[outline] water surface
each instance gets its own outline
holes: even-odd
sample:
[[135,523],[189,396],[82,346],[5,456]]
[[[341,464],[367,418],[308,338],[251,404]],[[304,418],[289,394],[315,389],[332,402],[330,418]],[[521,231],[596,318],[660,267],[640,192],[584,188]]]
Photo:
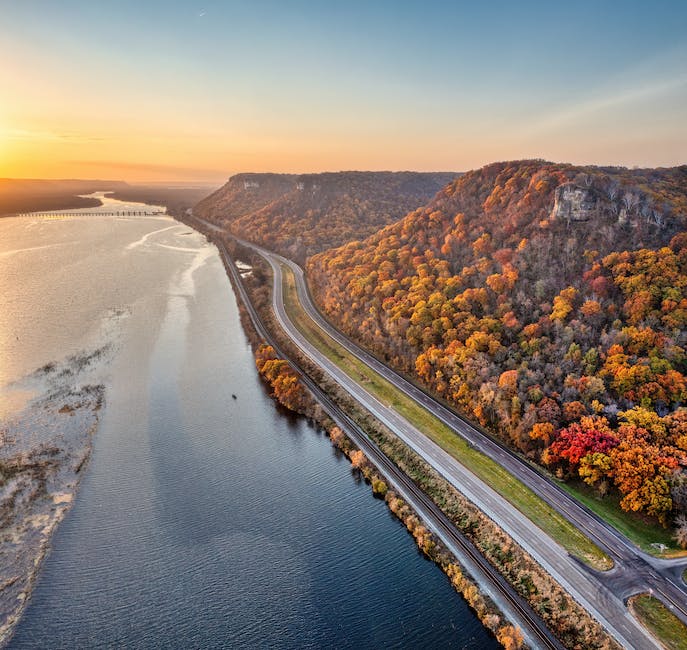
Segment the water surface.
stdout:
[[7,308],[0,311],[0,402],[8,412],[15,408],[22,377],[42,364],[91,347],[110,345],[110,361],[91,371],[106,384],[106,406],[94,444],[94,452],[75,505],[59,529],[30,604],[10,648],[167,647],[193,648],[316,647],[359,648],[389,647],[484,648],[497,647],[440,571],[419,554],[412,539],[363,483],[356,481],[346,460],[338,457],[326,438],[306,423],[279,413],[255,374],[251,351],[239,323],[236,302],[216,251],[198,234],[168,218],[79,217],[60,219],[0,219],[0,286]]

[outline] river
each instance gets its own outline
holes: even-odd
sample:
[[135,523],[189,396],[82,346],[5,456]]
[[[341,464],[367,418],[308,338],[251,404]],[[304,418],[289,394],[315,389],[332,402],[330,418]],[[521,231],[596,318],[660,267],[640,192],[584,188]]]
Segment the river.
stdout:
[[[317,648],[427,647],[487,648],[498,647],[438,569],[419,554],[412,539],[315,428],[279,412],[256,376],[251,350],[240,325],[235,299],[216,251],[201,235],[166,216],[144,217],[67,216],[54,218],[9,218],[0,220],[0,288],[6,308],[0,311],[0,416],[22,409],[33,395],[24,378],[41,365],[98,347],[109,351],[88,373],[105,385],[105,406],[94,441],[93,453],[72,510],[59,526],[30,603],[11,643],[10,648],[174,647],[185,648],[244,647]],[[108,199],[102,210],[127,208]]]

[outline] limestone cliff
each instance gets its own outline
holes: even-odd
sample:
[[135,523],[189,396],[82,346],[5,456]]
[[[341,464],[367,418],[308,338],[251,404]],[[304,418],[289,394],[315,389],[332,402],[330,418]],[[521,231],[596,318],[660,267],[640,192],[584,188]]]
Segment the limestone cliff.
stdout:
[[581,187],[574,183],[566,183],[557,187],[555,191],[554,204],[550,219],[554,219],[578,222],[588,221],[598,214],[599,210],[599,200],[594,190],[589,187]]

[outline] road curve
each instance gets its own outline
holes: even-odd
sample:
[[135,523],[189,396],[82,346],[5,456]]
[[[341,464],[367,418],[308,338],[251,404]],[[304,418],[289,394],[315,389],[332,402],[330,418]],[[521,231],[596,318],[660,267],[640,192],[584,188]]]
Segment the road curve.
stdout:
[[687,564],[687,559],[660,559],[643,552],[603,519],[578,502],[559,486],[501,443],[490,437],[375,357],[359,347],[328,322],[314,305],[301,267],[291,260],[269,253],[292,270],[296,279],[300,303],[307,314],[332,338],[388,381],[403,391],[476,448],[495,460],[586,535],[609,555],[615,562],[615,569],[605,574],[604,582],[625,599],[631,595],[651,590],[675,613],[687,624],[687,588],[679,576]]
[[369,458],[388,482],[411,506],[456,557],[480,586],[499,606],[511,622],[519,626],[529,646],[536,648],[547,648],[553,650],[564,650],[564,646],[554,637],[540,618],[513,588],[485,559],[468,539],[460,533],[441,510],[402,472],[397,468],[355,422],[329,398],[298,364],[292,360],[284,353],[265,327],[250,300],[234,263],[226,248],[221,242],[217,242],[218,247],[240,297],[258,334],[273,347],[279,356],[289,361],[304,383],[334,421]]

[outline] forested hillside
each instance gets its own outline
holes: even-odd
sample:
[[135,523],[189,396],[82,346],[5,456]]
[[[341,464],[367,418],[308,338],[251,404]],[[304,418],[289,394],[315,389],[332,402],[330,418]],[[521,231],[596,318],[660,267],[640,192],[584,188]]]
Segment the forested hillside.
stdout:
[[687,341],[687,167],[652,170],[574,167],[535,160],[494,164],[465,175],[448,185],[431,203],[366,239],[318,254],[308,262],[308,276],[316,299],[327,316],[354,338],[405,371],[415,374],[424,384],[528,456],[552,468],[560,477],[575,477],[618,500],[624,510],[639,511],[666,523],[674,518],[687,546],[687,411],[681,408],[687,396],[685,345]]
[[245,173],[232,176],[225,185],[202,200],[194,208],[194,213],[198,216],[221,225],[228,225],[244,215],[249,215],[271,203],[290,191],[294,189],[297,176],[286,174],[258,173]]
[[302,262],[309,255],[353,240],[367,237],[382,227],[399,219],[411,210],[425,203],[459,174],[454,173],[380,172],[339,172],[296,176],[269,174],[241,174],[234,177],[221,189],[197,205],[194,211],[197,215],[224,225],[234,234],[288,255]]

